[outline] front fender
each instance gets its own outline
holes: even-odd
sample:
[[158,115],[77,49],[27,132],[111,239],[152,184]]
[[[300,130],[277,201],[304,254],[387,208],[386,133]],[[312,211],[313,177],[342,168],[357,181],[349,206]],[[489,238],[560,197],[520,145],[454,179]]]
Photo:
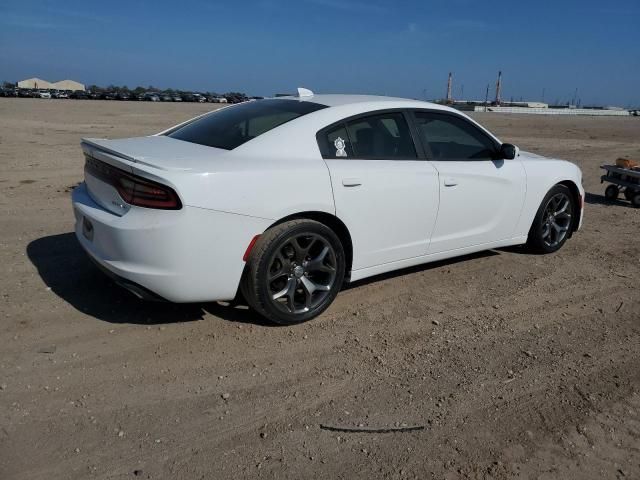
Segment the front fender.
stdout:
[[543,199],[552,187],[560,183],[571,184],[576,188],[581,199],[580,204],[580,218],[576,230],[581,225],[583,213],[582,202],[584,198],[584,190],[582,186],[582,173],[578,166],[568,161],[548,159],[543,157],[524,158],[523,165],[525,169],[527,181],[527,191],[521,217],[514,236],[526,236]]

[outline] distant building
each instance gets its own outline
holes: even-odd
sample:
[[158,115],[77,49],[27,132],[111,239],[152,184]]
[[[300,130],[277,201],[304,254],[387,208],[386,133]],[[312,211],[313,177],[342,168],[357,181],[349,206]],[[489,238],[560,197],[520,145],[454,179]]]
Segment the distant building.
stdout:
[[47,89],[70,90],[75,91],[79,90],[84,91],[86,87],[82,84],[72,80],[63,80],[53,83],[47,81],[39,78],[32,78],[24,80],[18,82],[18,88],[27,89]]
[[85,85],[75,81],[66,79],[68,80],[63,80],[53,83],[51,88],[62,90],[85,91]]
[[[550,106],[548,104],[541,102],[519,101],[521,102],[507,102],[503,101],[499,106],[508,107],[538,108],[547,108]],[[456,108],[464,107],[466,106],[470,107],[477,106],[484,106],[485,102],[481,100],[455,100],[453,103]],[[498,106],[494,104],[496,103],[492,103],[493,106]]]
[[38,78],[32,78],[24,80],[18,82],[18,88],[29,89],[48,89],[52,88],[51,83],[45,80]]
[[549,106],[548,104],[541,102],[537,102],[522,101],[518,102],[502,102],[502,106],[522,107],[529,108],[548,108]]

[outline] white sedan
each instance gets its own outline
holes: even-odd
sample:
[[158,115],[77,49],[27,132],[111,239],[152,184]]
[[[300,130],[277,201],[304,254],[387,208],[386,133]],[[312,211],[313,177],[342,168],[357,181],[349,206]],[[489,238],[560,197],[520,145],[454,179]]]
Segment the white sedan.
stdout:
[[349,95],[318,95],[301,88],[298,96],[253,101],[216,110],[151,136],[118,140],[83,139],[86,181],[72,192],[77,239],[100,268],[139,297],[180,302],[231,300],[242,294],[249,305],[272,321],[289,325],[315,318],[332,303],[344,283],[407,267],[494,248],[523,244],[540,253],[556,252],[581,225],[584,195],[581,171],[575,164],[527,153],[501,141],[463,113],[442,105],[397,98]]

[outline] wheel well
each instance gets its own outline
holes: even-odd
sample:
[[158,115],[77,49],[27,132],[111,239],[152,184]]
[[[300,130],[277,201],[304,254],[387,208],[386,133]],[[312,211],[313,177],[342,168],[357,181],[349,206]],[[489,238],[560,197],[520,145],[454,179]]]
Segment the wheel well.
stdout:
[[574,202],[578,210],[578,214],[573,217],[572,224],[571,232],[576,231],[578,227],[581,214],[582,204],[581,198],[579,190],[577,186],[574,182],[569,180],[565,180],[558,183],[559,185],[563,185],[570,189]]
[[346,270],[344,279],[348,279],[352,267],[353,255],[353,248],[351,236],[345,224],[337,217],[329,213],[316,211],[308,211],[306,212],[300,212],[283,218],[272,224],[269,228],[287,221],[297,219],[308,219],[320,222],[330,228],[337,235],[341,242],[345,253]]

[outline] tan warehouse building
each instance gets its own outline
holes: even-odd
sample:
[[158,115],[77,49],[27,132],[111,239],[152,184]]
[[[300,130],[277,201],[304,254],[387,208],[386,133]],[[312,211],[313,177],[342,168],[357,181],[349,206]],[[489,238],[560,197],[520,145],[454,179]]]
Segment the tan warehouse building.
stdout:
[[79,90],[84,91],[86,87],[82,84],[72,80],[63,80],[52,83],[39,78],[32,78],[24,80],[18,82],[18,88],[31,89],[46,89],[69,90],[75,91]]
[[78,90],[85,91],[85,85],[75,81],[66,79],[68,80],[63,80],[56,82],[52,84],[52,88],[63,90],[71,90],[76,91]]
[[18,82],[18,88],[31,89],[48,89],[52,88],[51,83],[45,80],[38,78],[32,78],[24,80]]

